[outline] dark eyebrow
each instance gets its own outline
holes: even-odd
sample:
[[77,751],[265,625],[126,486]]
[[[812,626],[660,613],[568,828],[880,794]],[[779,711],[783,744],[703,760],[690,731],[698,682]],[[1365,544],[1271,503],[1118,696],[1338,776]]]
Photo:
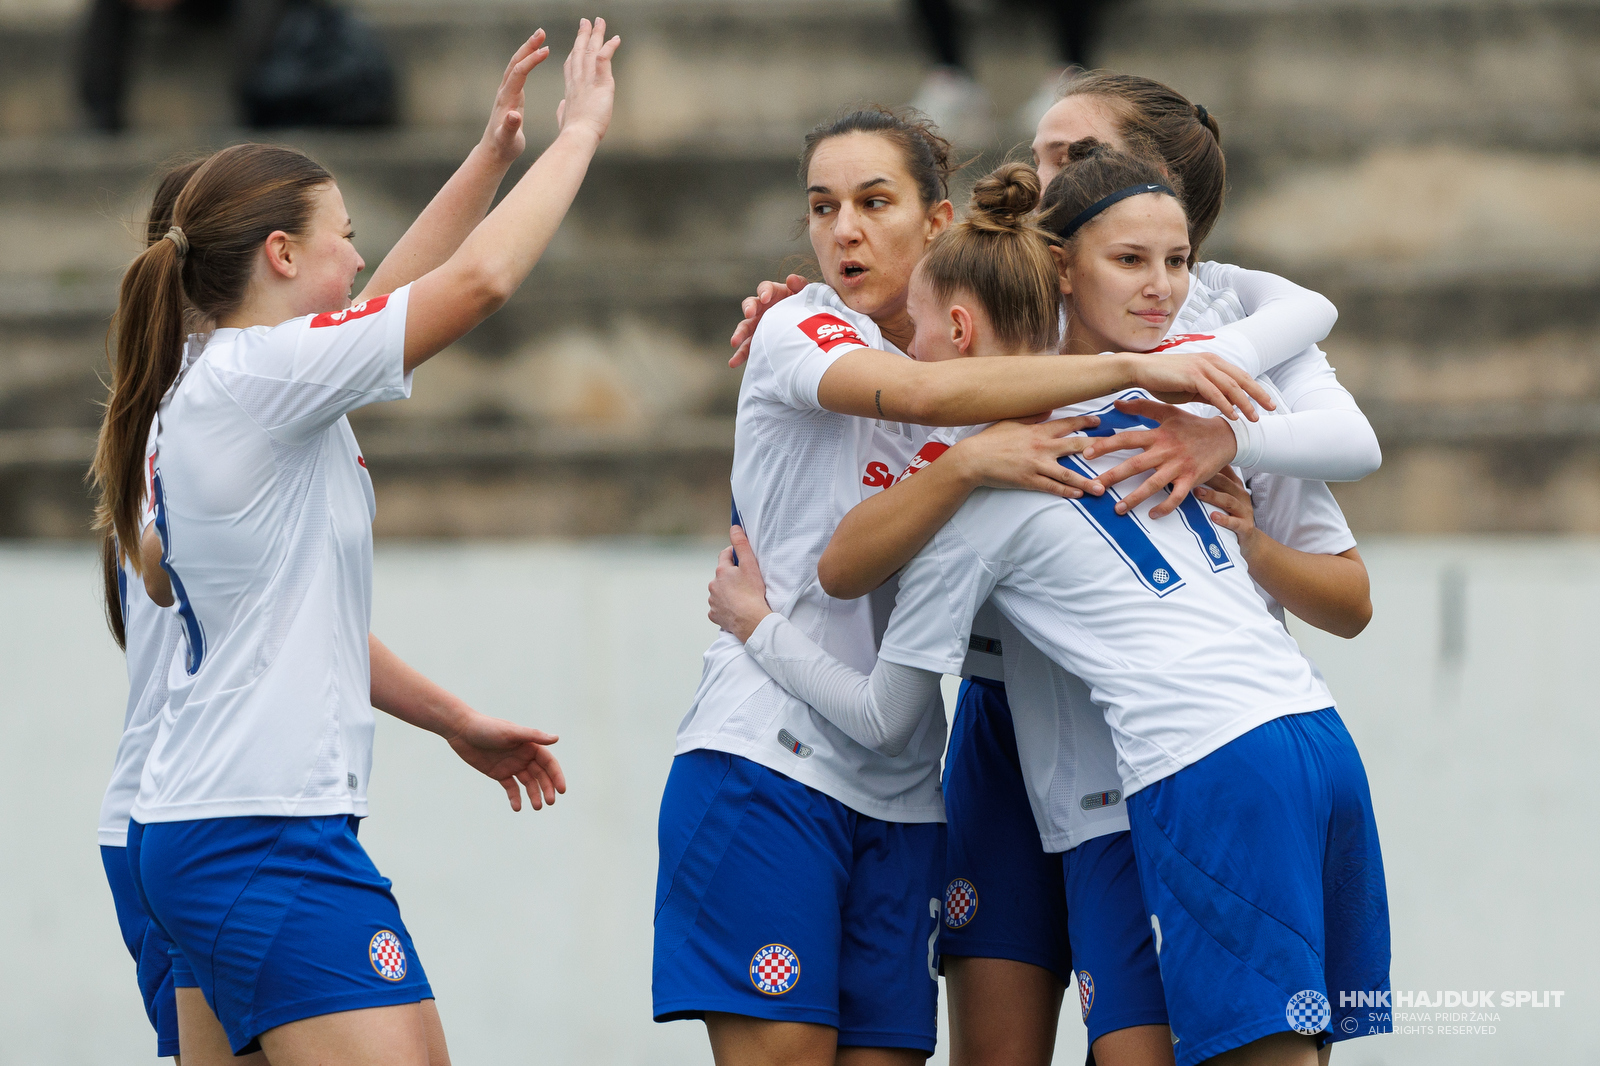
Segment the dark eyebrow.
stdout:
[[[890,178],[880,176],[869,179],[860,183],[856,188],[857,193],[864,192],[878,185],[893,186],[894,182]],[[809,186],[806,191],[809,195],[815,193],[827,194],[831,191],[827,186]]]

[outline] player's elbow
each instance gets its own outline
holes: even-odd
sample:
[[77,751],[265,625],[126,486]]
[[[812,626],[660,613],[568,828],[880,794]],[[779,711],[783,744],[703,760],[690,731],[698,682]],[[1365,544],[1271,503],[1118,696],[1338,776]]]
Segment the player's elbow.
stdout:
[[1370,595],[1363,593],[1358,600],[1348,605],[1333,621],[1330,631],[1335,635],[1345,639],[1352,639],[1361,634],[1370,622],[1373,611]]
[[869,583],[863,575],[846,565],[837,554],[826,549],[819,560],[817,570],[819,582],[824,592],[832,598],[843,600],[855,599],[870,593],[875,586]]

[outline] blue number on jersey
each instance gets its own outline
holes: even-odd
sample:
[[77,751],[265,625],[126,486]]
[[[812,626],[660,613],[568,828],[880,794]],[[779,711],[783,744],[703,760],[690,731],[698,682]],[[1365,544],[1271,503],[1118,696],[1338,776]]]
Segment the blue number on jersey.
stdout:
[[[1132,511],[1118,515],[1114,507],[1121,497],[1110,488],[1103,496],[1086,495],[1071,501],[1130,567],[1143,585],[1160,597],[1184,585],[1183,578],[1155,546]],[[1058,460],[1063,466],[1088,479],[1094,479],[1095,473],[1074,456],[1063,456]]]
[[[1203,506],[1191,495],[1186,495],[1178,510],[1186,526],[1195,537],[1213,573],[1232,568],[1233,564]],[[1153,420],[1121,411],[1111,405],[1095,413],[1101,420],[1099,426],[1083,431],[1084,435],[1092,437],[1110,437],[1119,430],[1140,428],[1149,429],[1159,428],[1159,423]],[[1149,398],[1142,392],[1129,392],[1118,398]]]
[[188,648],[186,666],[188,674],[193,675],[198,671],[205,655],[205,639],[203,630],[188,598],[183,583],[170,562],[170,539],[161,477],[158,471],[153,476],[152,486],[155,500],[155,526],[162,544],[161,566],[169,576],[177,602],[177,610],[185,628]]

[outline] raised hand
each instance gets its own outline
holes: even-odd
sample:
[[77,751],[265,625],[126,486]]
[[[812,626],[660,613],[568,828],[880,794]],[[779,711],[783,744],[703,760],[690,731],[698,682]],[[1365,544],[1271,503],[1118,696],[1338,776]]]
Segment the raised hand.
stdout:
[[591,129],[597,140],[604,136],[612,116],[615,88],[611,60],[620,44],[620,36],[614,36],[608,41],[604,39],[605,20],[598,18],[591,23],[589,19],[581,19],[578,33],[571,51],[563,66],[566,88],[565,95],[557,110],[557,122],[560,129],[586,126]]
[[809,283],[802,275],[790,274],[784,282],[762,281],[758,287],[756,296],[746,298],[741,302],[744,318],[736,328],[730,340],[730,345],[735,348],[735,353],[729,362],[730,368],[737,368],[748,360],[751,342],[756,328],[767,309],[777,302],[802,291]]
[[554,803],[558,793],[565,794],[567,785],[562,768],[549,749],[559,738],[543,731],[473,712],[457,732],[446,739],[450,746],[469,766],[502,784],[514,812],[521,809],[520,781],[534,810]]
[[732,633],[742,642],[748,639],[762,619],[772,612],[766,600],[764,583],[755,554],[742,528],[736,525],[730,528],[731,546],[720,553],[714,579],[709,586],[709,619],[722,629]]
[[545,44],[545,32],[542,28],[535,31],[513,56],[508,64],[497,92],[489,120],[481,142],[493,160],[506,167],[522,154],[526,144],[524,125],[524,88],[529,72],[551,54]]
[[1252,421],[1259,419],[1251,398],[1268,409],[1275,409],[1275,405],[1265,388],[1242,369],[1210,353],[1180,354],[1179,353],[1131,355],[1134,383],[1169,403],[1202,402],[1213,405],[1227,418],[1236,418],[1235,407]]
[[1168,499],[1151,508],[1150,517],[1159,519],[1177,508],[1193,487],[1213,477],[1234,458],[1238,445],[1232,429],[1222,418],[1198,416],[1164,403],[1143,399],[1117,401],[1118,410],[1158,422],[1158,429],[1126,430],[1107,437],[1095,438],[1084,448],[1085,459],[1127,449],[1142,449],[1141,453],[1100,474],[1099,480],[1108,487],[1140,472],[1154,472],[1116,505],[1117,514],[1125,514],[1166,486],[1171,491]]

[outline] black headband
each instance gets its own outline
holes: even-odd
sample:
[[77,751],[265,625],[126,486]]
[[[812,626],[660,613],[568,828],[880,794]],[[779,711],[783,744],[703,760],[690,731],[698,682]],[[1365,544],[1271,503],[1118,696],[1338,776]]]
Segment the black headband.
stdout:
[[1174,191],[1164,184],[1141,184],[1124,188],[1113,193],[1094,203],[1074,217],[1057,235],[1064,241],[1069,240],[1077,231],[1099,214],[1122,200],[1137,195],[1160,192],[1176,198]]

